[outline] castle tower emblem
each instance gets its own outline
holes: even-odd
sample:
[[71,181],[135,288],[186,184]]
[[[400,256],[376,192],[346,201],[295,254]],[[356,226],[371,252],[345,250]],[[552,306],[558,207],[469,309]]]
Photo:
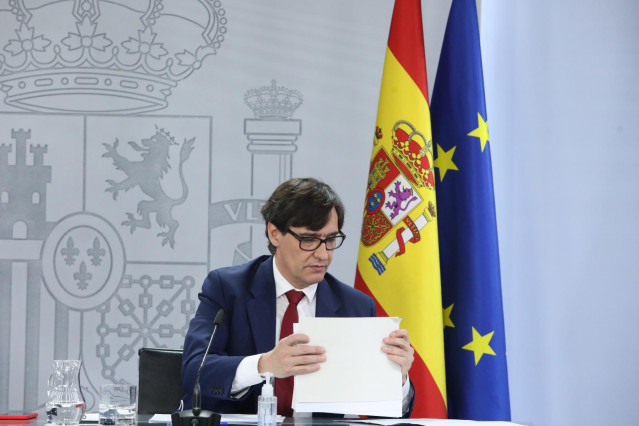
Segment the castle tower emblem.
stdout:
[[[25,110],[41,112],[54,112],[137,113],[158,110],[167,106],[167,98],[178,82],[187,78],[200,67],[205,58],[216,53],[224,40],[227,20],[219,0],[149,0],[141,2],[126,0],[54,0],[46,2],[27,0],[10,0],[10,7],[0,10],[0,39],[10,41],[0,48],[0,86],[5,95],[5,103]],[[56,22],[51,22],[50,16],[56,16]]]

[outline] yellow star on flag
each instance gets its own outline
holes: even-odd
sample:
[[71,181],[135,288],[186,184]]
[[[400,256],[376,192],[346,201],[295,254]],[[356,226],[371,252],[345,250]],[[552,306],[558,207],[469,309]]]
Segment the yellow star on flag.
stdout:
[[455,328],[455,326],[450,317],[452,309],[454,305],[455,304],[451,304],[451,305],[443,309],[443,321],[444,327],[450,327]]
[[483,336],[473,327],[472,328],[473,340],[461,348],[474,352],[475,361],[475,365],[477,365],[483,354],[496,355],[492,348],[489,345],[491,339],[495,331],[493,331]]
[[481,143],[481,151],[483,152],[486,144],[489,139],[488,128],[487,121],[486,123],[478,112],[478,128],[477,128],[469,133],[468,132],[468,136],[473,136],[479,138]]
[[438,157],[434,161],[434,166],[439,168],[440,174],[440,182],[444,180],[445,175],[448,170],[458,170],[457,166],[453,163],[452,158],[454,154],[456,147],[456,145],[448,151],[446,151],[437,143],[437,153]]

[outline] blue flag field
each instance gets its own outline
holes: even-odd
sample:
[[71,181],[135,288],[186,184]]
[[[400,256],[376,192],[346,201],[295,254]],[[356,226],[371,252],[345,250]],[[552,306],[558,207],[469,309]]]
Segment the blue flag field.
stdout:
[[475,0],[453,0],[445,34],[431,101],[431,118],[436,157],[435,162],[442,292],[448,410],[449,418],[480,420],[510,420],[510,410],[499,257],[488,123],[485,101],[477,13]]

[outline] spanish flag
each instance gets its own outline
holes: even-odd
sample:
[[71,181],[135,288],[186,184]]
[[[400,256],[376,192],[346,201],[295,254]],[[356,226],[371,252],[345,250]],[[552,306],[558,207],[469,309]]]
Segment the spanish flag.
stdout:
[[363,218],[362,233],[358,256],[355,287],[376,299],[378,315],[402,317],[401,327],[408,330],[415,357],[409,376],[415,387],[415,401],[413,417],[447,418],[442,311],[434,166],[420,0],[396,0],[392,18],[384,66]]

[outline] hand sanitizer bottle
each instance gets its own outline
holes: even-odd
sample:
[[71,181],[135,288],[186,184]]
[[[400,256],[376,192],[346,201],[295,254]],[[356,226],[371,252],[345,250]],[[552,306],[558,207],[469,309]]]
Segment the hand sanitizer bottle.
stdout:
[[277,398],[274,394],[272,381],[274,375],[268,372],[263,375],[267,378],[262,388],[262,392],[258,399],[258,405],[257,422],[258,426],[277,426]]

